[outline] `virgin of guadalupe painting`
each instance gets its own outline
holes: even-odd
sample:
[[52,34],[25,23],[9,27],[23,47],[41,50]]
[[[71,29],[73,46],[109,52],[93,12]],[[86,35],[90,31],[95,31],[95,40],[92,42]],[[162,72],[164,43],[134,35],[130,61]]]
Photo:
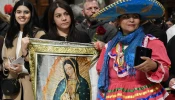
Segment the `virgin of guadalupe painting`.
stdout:
[[93,66],[94,62],[94,61],[98,55],[97,51],[94,48],[92,44],[85,44],[66,42],[61,42],[48,40],[44,40],[30,39],[31,42],[29,46],[30,62],[29,60],[33,87],[35,88],[33,88],[36,100],[92,100],[92,94],[91,83],[89,75],[89,69]]
[[[54,96],[53,100],[90,100],[90,88],[88,83],[85,78],[82,77],[79,72],[78,62],[73,58],[67,58],[69,59],[65,59],[65,61],[63,63],[63,68],[65,76],[65,78],[60,81],[56,90]],[[59,98],[61,99],[58,99]]]

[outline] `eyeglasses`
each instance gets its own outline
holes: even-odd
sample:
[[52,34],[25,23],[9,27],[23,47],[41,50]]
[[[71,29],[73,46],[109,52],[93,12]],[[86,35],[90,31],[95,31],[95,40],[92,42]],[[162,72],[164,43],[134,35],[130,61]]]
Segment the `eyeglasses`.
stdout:
[[138,14],[125,14],[123,15],[122,15],[118,18],[125,19],[133,18],[136,19],[140,19],[140,15]]

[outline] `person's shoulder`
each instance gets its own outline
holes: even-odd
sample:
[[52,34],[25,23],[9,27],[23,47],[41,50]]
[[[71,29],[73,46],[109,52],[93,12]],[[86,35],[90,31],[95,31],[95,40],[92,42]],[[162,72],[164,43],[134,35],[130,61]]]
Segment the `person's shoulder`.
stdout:
[[175,42],[175,34],[168,42],[168,44],[174,44]]
[[74,26],[79,27],[83,26],[82,25],[82,23],[78,23]]
[[44,30],[41,30],[36,33],[35,38],[39,38],[44,35],[46,34]]
[[76,27],[82,27],[86,25],[85,19],[84,21],[80,22],[82,23],[78,23],[77,22]]
[[81,36],[88,36],[87,33],[81,30],[75,29],[75,33],[74,34]]
[[83,31],[79,30],[76,29],[73,34],[74,34],[76,40],[74,41],[85,43],[90,43],[91,41],[91,40],[87,33]]
[[107,22],[103,22],[103,25],[102,25],[105,29],[110,30],[111,29],[115,29],[116,31],[116,27],[112,25]]
[[154,45],[156,47],[162,47],[163,46],[164,48],[164,43],[162,41],[155,37],[150,37],[152,38],[149,37],[148,41],[148,45]]
[[175,32],[175,25],[173,25],[173,26],[167,29],[166,33],[170,33]]
[[37,27],[34,27],[33,30],[34,36],[35,38],[39,38],[47,33],[42,29]]

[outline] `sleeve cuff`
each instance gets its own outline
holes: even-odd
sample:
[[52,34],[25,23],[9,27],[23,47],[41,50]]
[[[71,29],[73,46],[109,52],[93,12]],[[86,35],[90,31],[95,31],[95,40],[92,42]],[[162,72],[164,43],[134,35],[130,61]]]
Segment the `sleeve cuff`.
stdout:
[[154,72],[147,72],[146,75],[147,79],[151,81],[152,82],[158,83],[162,82],[163,79],[165,74],[165,70],[163,65],[159,63],[158,69]]

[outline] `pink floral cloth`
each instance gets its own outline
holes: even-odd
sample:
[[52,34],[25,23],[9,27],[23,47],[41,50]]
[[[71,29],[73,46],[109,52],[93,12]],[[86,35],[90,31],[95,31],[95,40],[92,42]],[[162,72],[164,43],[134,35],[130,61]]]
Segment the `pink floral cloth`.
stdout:
[[[106,94],[106,100],[164,100],[168,95],[168,94],[161,85],[160,82],[165,81],[169,76],[169,71],[170,61],[167,55],[166,50],[163,44],[160,40],[146,36],[144,41],[143,44],[144,47],[151,48],[152,50],[152,56],[151,58],[159,63],[159,65],[158,69],[154,72],[152,72],[144,73],[138,70],[136,70],[136,76],[134,77],[128,76],[128,75],[124,77],[118,77],[117,73],[114,69],[113,67],[116,60],[115,61],[115,57],[110,56],[116,54],[116,48],[113,48],[110,54],[109,67],[109,84],[108,91]],[[107,44],[106,46],[102,51],[97,64],[97,71],[99,74],[102,68],[102,65],[104,61],[104,55],[106,50]]]

